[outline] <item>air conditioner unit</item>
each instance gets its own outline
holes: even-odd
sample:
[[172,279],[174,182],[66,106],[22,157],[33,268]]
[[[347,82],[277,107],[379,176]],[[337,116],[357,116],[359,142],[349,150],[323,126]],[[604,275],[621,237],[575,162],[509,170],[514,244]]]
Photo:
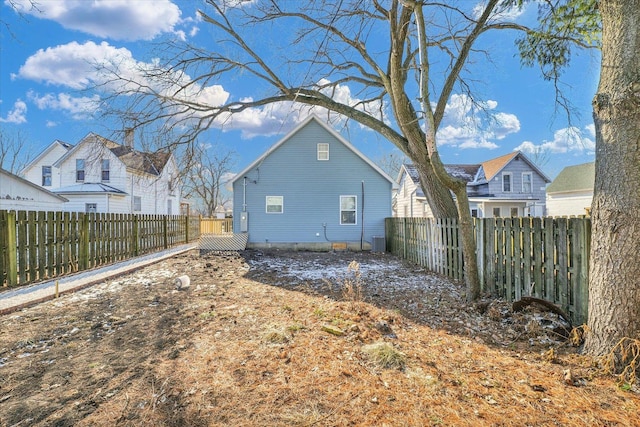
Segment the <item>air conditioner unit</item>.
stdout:
[[374,236],[373,238],[372,236],[372,252],[385,252],[386,250],[386,246],[385,237]]

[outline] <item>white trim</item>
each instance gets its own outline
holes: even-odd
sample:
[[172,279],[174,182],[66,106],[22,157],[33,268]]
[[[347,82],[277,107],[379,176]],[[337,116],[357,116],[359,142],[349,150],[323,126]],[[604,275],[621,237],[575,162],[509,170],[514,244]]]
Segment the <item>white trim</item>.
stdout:
[[[522,193],[528,194],[533,193],[533,172],[529,171],[531,172],[522,172]],[[528,191],[525,190],[525,175],[526,175],[530,176],[529,183],[530,187]]]
[[[283,214],[284,212],[284,197],[282,196],[267,195],[266,197],[265,195],[265,213],[270,214]],[[269,204],[269,200],[270,198],[275,199],[280,199],[280,211],[269,211],[269,206],[279,206],[276,204]]]
[[[320,161],[328,161],[329,159],[329,143],[317,143],[317,160]],[[321,148],[322,145],[322,150]]]
[[[339,221],[340,225],[357,225],[358,221],[357,220],[358,207],[357,200],[357,196],[355,195],[340,195],[339,214]],[[353,208],[355,222],[351,223],[343,223],[342,218],[343,209],[342,208],[342,202],[343,198],[353,198],[355,203],[354,210]],[[344,209],[344,212],[350,212],[353,210],[348,209]]]
[[[501,191],[503,193],[513,193],[513,173],[511,172],[502,172]],[[505,176],[509,176],[509,181],[510,185],[509,186],[509,191],[505,190]]]

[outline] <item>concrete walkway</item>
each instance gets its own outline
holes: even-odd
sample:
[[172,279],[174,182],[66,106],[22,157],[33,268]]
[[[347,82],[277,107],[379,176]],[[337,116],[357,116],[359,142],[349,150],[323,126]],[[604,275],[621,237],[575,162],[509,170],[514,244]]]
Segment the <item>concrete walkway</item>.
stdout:
[[114,264],[62,277],[49,281],[26,286],[0,293],[0,315],[15,311],[25,307],[55,298],[56,286],[56,280],[58,284],[58,294],[68,293],[106,280],[115,276],[123,275],[148,265],[187,251],[198,248],[198,243],[174,247],[163,251],[150,254]]

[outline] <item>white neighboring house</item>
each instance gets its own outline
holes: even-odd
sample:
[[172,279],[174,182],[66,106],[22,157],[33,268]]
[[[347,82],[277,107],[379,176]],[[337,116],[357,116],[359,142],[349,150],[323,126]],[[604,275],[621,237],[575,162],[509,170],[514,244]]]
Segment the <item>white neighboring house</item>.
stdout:
[[547,212],[549,216],[576,216],[589,215],[592,203],[595,178],[595,162],[565,167],[552,182],[547,188],[546,200],[547,208]]
[[64,203],[68,201],[66,198],[51,192],[27,180],[0,168],[0,210],[30,210],[53,211],[62,211]]
[[178,215],[180,208],[180,188],[177,165],[173,155],[165,152],[149,153],[137,151],[130,144],[122,145],[94,133],[90,133],[74,146],[56,140],[48,147],[32,162],[24,168],[23,173],[26,179],[68,199],[63,208],[66,211],[153,214]]

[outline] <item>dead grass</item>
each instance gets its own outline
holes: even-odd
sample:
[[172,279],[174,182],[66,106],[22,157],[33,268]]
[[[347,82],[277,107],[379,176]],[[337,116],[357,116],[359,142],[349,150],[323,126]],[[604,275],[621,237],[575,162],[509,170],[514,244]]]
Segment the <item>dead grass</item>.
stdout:
[[[640,396],[618,384],[615,376],[601,374],[591,359],[580,356],[569,346],[527,350],[528,346],[496,347],[407,316],[398,311],[368,303],[366,296],[356,299],[358,310],[354,310],[353,301],[287,289],[246,277],[247,270],[242,257],[199,257],[189,254],[137,272],[119,292],[95,293],[92,297],[68,296],[0,319],[0,376],[0,425],[67,426],[638,426]],[[152,269],[165,269],[178,276],[188,270],[191,280],[190,291],[176,292],[170,277],[147,286],[141,284]],[[342,329],[342,336],[325,331],[326,324]],[[565,382],[566,370],[570,371],[575,384]]]

